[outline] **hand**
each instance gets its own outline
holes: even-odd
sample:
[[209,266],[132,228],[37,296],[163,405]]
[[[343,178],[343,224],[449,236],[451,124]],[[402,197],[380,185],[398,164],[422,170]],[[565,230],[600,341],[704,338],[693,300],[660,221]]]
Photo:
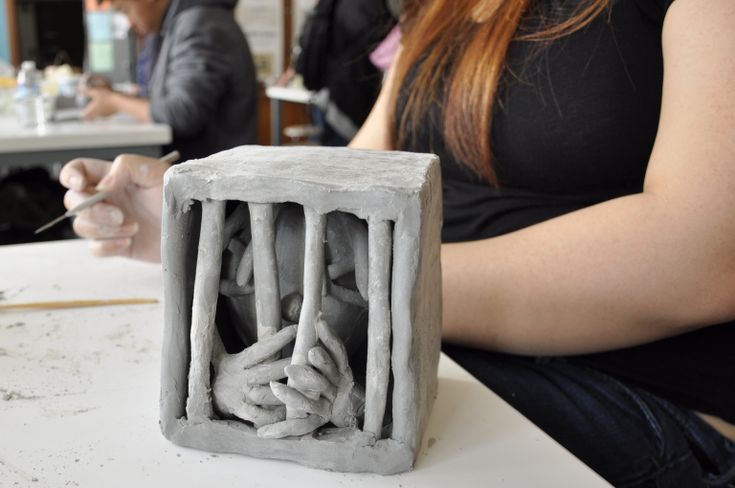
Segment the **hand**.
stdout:
[[356,427],[358,417],[363,414],[365,397],[363,389],[355,384],[345,347],[323,319],[318,319],[316,326],[317,336],[320,343],[308,352],[309,365],[290,365],[285,368],[291,387],[275,381],[270,383],[273,394],[286,405],[288,409],[296,412],[298,418],[292,418],[260,427],[257,436],[265,438],[276,438],[305,435],[330,422],[337,427],[346,428]]
[[290,358],[274,361],[268,361],[289,343],[293,342],[296,336],[297,324],[283,328],[275,334],[257,342],[237,354],[226,354],[220,342],[214,349],[219,349],[214,355],[215,377],[212,388],[213,402],[221,414],[231,415],[252,423],[257,427],[282,421],[286,418],[286,409],[282,402],[273,395],[268,383],[287,377],[283,369],[290,364]]
[[113,194],[106,200],[80,212],[74,221],[73,228],[78,235],[91,240],[90,245],[93,254],[100,256],[123,256],[145,261],[160,262],[162,200],[163,196],[163,175],[170,165],[157,159],[135,155],[120,155],[112,162],[82,158],[71,161],[63,167],[59,178],[61,183],[69,189],[64,198],[64,205],[70,210],[97,191],[109,191]]
[[85,86],[81,87],[85,89],[90,88],[105,88],[112,91],[112,84],[110,80],[106,77],[102,75],[96,74],[90,74],[82,79]]
[[84,93],[90,100],[84,109],[82,114],[85,119],[92,119],[111,116],[120,111],[118,100],[119,94],[105,87],[100,88],[87,88]]

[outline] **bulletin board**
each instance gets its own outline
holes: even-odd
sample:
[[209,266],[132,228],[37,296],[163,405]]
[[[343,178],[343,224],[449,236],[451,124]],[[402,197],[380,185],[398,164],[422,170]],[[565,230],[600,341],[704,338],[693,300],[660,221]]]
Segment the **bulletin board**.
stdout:
[[240,0],[235,11],[236,20],[246,35],[255,63],[259,80],[267,84],[272,84],[285,68],[284,53],[285,33],[284,16],[285,11],[284,0]]
[[114,82],[125,82],[130,81],[132,65],[134,56],[129,35],[130,25],[125,15],[111,9],[109,1],[85,0],[85,21],[87,37],[86,65],[85,70],[97,74],[105,74]]

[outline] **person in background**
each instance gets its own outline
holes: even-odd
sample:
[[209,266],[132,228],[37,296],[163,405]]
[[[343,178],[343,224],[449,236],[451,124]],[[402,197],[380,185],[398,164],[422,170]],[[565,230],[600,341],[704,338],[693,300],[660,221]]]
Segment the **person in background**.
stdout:
[[[402,45],[374,109],[350,145],[357,148],[435,152],[441,157],[444,213],[442,256],[443,333],[445,352],[614,485],[629,488],[735,487],[735,96],[735,4],[730,0],[407,0],[402,18]],[[118,212],[116,227],[108,227],[105,212],[93,210],[77,218],[75,230],[92,240],[96,254],[158,259],[163,165],[147,158],[126,155],[112,163],[77,159],[63,168],[60,179],[68,188],[66,207],[79,203],[85,187],[99,183],[104,190],[128,190],[106,204]]]
[[156,33],[151,33],[139,39],[141,47],[138,55],[136,69],[136,80],[138,87],[138,91],[137,95],[143,97],[148,97],[149,93],[149,85],[150,81],[162,40],[160,35]]
[[233,15],[236,0],[112,0],[112,6],[125,14],[137,34],[146,37],[149,74],[146,97],[132,96],[113,91],[106,87],[90,88],[86,91],[90,101],[83,114],[88,118],[104,117],[120,112],[125,112],[142,121],[153,121],[170,125],[173,131],[173,147],[181,153],[183,160],[201,157],[239,145],[255,143],[257,139],[257,81],[252,57],[246,40]]
[[369,54],[384,38],[397,21],[384,0],[319,0],[308,16],[299,39],[299,53],[295,62],[295,71],[303,77],[304,87],[317,93],[314,100],[316,123],[322,128],[321,145],[336,146],[346,145],[366,119],[378,95],[382,82],[382,73],[370,60]]
[[[387,72],[392,65],[396,54],[400,46],[401,36],[401,32],[400,25],[396,25],[387,35],[373,51],[370,55],[371,62],[382,72]],[[386,6],[393,17],[398,20],[403,10],[403,0],[386,0]]]

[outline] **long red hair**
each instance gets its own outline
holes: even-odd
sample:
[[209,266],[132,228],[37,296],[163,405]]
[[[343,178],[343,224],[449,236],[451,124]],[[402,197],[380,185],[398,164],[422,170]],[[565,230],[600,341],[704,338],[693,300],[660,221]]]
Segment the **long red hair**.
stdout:
[[[490,183],[497,184],[490,144],[490,131],[494,103],[508,48],[512,40],[535,42],[551,41],[570,34],[589,24],[609,6],[611,0],[589,0],[581,2],[572,14],[548,27],[534,32],[525,32],[519,28],[522,19],[534,0],[407,0],[401,28],[403,32],[403,49],[396,71],[393,93],[392,136],[394,145],[399,148],[406,147],[409,142],[409,134],[415,135],[421,122],[428,119],[430,106],[438,104],[443,108],[443,136],[452,155]],[[412,79],[403,110],[399,116],[395,110],[398,95],[409,75]],[[437,94],[437,86],[443,86],[444,91]]]

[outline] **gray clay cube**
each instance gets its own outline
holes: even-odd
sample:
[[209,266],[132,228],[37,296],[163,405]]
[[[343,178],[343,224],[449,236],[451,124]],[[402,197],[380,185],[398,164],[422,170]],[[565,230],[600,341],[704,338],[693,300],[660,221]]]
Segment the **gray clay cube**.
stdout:
[[164,435],[175,444],[206,450],[293,461],[328,470],[393,474],[412,468],[436,393],[441,326],[440,236],[442,220],[439,160],[435,155],[328,148],[244,146],[172,167],[166,174],[163,225],[163,256],[165,295],[165,319],[161,396],[161,425]]

